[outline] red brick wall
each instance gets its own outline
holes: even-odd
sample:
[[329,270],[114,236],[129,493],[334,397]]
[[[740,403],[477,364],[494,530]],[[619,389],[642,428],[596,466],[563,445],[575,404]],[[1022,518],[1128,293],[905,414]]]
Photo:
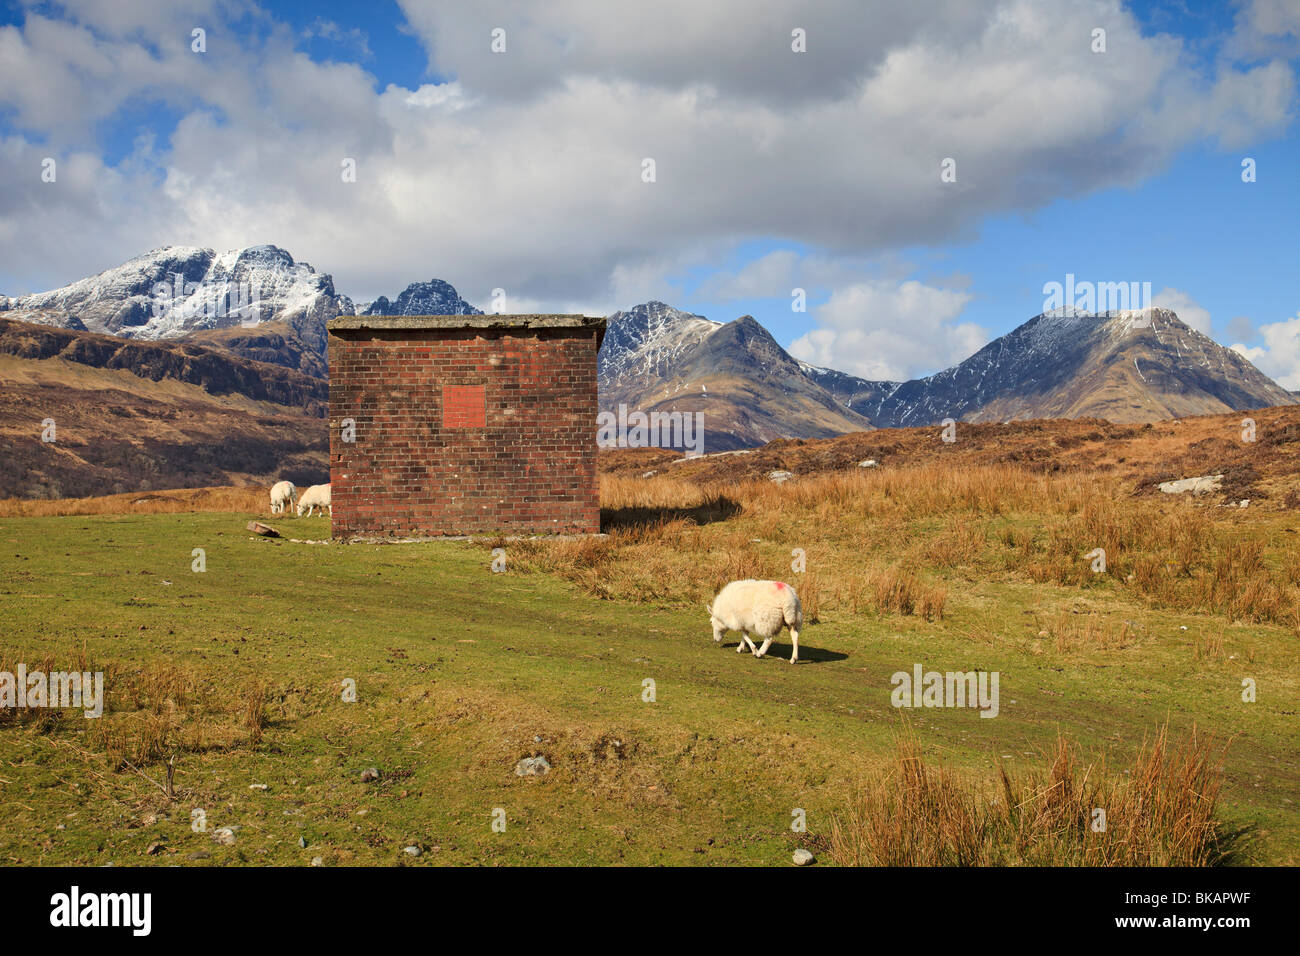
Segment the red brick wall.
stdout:
[[[514,330],[331,330],[329,337],[330,387],[330,453],[334,536],[425,536],[503,531],[585,533],[599,532],[598,478],[596,468],[597,340],[594,328]],[[355,442],[342,441],[342,422],[355,419]]]

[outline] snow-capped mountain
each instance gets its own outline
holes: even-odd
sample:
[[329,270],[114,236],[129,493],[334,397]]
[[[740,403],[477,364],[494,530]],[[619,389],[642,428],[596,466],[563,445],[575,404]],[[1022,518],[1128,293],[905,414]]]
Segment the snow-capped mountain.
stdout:
[[870,427],[928,426],[949,419],[974,422],[1037,418],[1100,418],[1129,423],[1291,404],[1298,401],[1240,355],[1185,325],[1172,311],[1160,309],[1092,314],[1057,311],[1036,316],[953,367],[927,377],[906,382],[873,381],[794,360],[749,316],[724,325],[654,302],[612,315],[600,358],[601,408],[612,409],[619,401],[640,409],[710,410],[715,450],[784,437],[812,437]]
[[1099,417],[1124,424],[1297,403],[1296,399],[1238,354],[1186,325],[1169,309],[1150,309],[1096,314],[1059,311],[1040,314],[953,367],[924,378],[901,383],[872,382],[820,369],[812,376],[853,409],[881,427],[904,427],[934,424],[946,418],[975,422],[1021,419]]
[[831,393],[843,404],[851,409],[857,409],[869,407],[879,408],[904,382],[881,380],[868,380],[832,369],[819,367],[801,361],[797,363],[808,377]]
[[[1094,417],[1132,423],[1294,403],[1297,397],[1279,387],[1244,358],[1185,325],[1169,309],[1091,314],[1060,310],[1039,315],[947,370],[908,382],[871,381],[794,360],[751,316],[724,324],[653,301],[610,316],[599,360],[600,403],[606,409],[706,411],[714,450],[761,443],[778,437],[820,437],[863,428],[930,425],[948,418],[969,421]],[[335,290],[333,279],[275,246],[261,245],[220,253],[208,248],[171,246],[137,256],[122,265],[55,290],[11,298],[0,295],[0,316],[138,340],[180,340],[319,377],[326,377],[326,322],[337,315],[357,313],[353,301]],[[448,282],[433,279],[411,284],[394,301],[381,296],[360,312],[367,315],[480,314]]]
[[317,271],[276,246],[262,245],[220,253],[208,248],[178,246],[164,247],[136,257],[121,265],[55,290],[12,298],[0,297],[0,311],[13,318],[146,340],[177,338],[197,332],[236,327],[249,327],[266,322],[285,322],[308,347],[324,352],[326,320],[354,310],[350,299],[336,294],[331,276]]
[[483,313],[461,298],[456,289],[447,282],[436,278],[425,282],[412,283],[393,302],[381,295],[357,314],[378,316],[451,315],[474,315]]
[[755,319],[748,315],[724,324],[675,309],[660,302],[649,302],[610,316],[599,356],[598,376],[601,408],[615,413],[619,404],[644,412],[703,412],[706,453],[759,445],[774,439],[825,437],[870,427],[869,422],[845,406],[810,377]]
[[693,350],[722,324],[704,317],[679,310],[658,301],[651,301],[611,315],[607,318],[607,328],[599,356],[598,379],[602,405],[617,405],[674,376],[680,366],[683,355]]

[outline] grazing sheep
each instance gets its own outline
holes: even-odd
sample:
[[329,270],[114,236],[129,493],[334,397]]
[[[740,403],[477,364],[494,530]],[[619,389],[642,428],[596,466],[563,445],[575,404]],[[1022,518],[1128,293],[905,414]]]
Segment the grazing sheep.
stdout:
[[297,515],[302,518],[305,510],[309,516],[317,508],[324,510],[327,509],[332,518],[332,509],[330,484],[326,484],[311,486],[300,497],[297,504]]
[[296,504],[297,493],[294,484],[286,480],[275,483],[270,492],[271,514],[278,514],[284,512],[287,508]]
[[[736,651],[741,653],[747,645],[756,657],[761,657],[767,652],[772,640],[785,626],[789,627],[793,648],[790,664],[797,662],[799,630],[802,626],[802,610],[800,601],[794,589],[784,582],[763,580],[742,580],[729,583],[720,591],[709,607],[714,640],[719,643],[727,630],[742,632],[743,638]],[[750,638],[751,633],[765,639],[762,646],[757,649]]]

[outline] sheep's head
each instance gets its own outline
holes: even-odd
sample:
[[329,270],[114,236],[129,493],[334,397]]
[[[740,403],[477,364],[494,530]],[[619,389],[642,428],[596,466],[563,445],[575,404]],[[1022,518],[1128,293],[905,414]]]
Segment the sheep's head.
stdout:
[[710,615],[710,621],[713,634],[713,641],[720,642],[723,636],[726,631],[726,627],[713,615],[712,605],[706,605]]

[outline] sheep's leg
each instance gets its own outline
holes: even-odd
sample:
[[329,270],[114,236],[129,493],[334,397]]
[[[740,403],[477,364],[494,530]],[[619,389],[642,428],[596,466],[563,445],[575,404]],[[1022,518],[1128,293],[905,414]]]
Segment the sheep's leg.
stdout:
[[768,649],[772,641],[772,637],[768,636],[764,641],[761,647],[754,651],[754,655],[760,658],[764,656]]
[[798,658],[798,631],[792,628],[790,632],[793,646],[792,655],[790,659],[790,663],[795,663]]
[[738,652],[742,651],[745,645],[748,645],[751,651],[755,651],[755,646],[747,632],[742,632],[743,639],[741,645],[738,646]]

